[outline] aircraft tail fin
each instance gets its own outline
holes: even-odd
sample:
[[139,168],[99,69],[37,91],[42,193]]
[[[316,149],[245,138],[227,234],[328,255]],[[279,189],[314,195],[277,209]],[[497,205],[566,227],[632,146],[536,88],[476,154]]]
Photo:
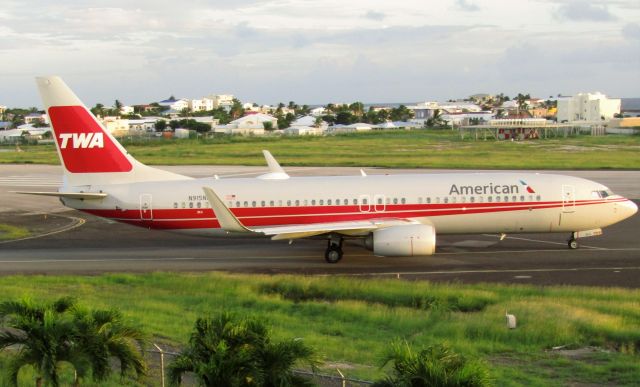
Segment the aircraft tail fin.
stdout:
[[129,183],[145,181],[178,180],[190,178],[162,170],[153,168],[140,163],[131,156],[122,146],[98,121],[60,77],[54,76],[36,77],[37,84],[46,111],[49,116],[57,149],[64,171],[64,184],[72,186]]

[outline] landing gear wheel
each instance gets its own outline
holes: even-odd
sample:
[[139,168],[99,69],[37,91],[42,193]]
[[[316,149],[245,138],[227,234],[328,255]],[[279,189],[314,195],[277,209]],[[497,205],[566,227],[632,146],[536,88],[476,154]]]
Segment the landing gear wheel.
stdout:
[[575,238],[571,238],[570,240],[569,238],[568,245],[569,249],[578,249],[579,247],[579,245],[576,239]]
[[327,263],[329,263],[333,264],[337,263],[341,260],[343,256],[343,252],[341,247],[340,244],[332,243],[330,241],[326,251],[325,252],[325,259]]

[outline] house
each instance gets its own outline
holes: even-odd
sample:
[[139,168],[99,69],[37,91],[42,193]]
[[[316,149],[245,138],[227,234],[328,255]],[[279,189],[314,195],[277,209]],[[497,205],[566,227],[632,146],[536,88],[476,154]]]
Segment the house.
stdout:
[[265,131],[265,123],[269,123],[273,129],[277,129],[277,118],[270,115],[260,113],[256,113],[242,117],[233,121],[226,125],[213,126],[214,132],[219,133],[249,135],[263,135]]
[[233,105],[234,96],[230,94],[222,94],[218,95],[211,95],[205,98],[211,99],[213,102],[213,107],[214,109],[221,108],[226,109],[224,110],[229,111]]
[[210,98],[205,97],[201,99],[193,99],[189,100],[189,109],[191,112],[210,111],[214,109],[214,100]]
[[326,114],[326,108],[321,106],[319,107],[317,107],[310,110],[310,115],[315,117],[322,116]]
[[155,125],[158,120],[158,118],[147,117],[142,119],[128,119],[128,129],[129,133],[136,133],[155,132]]
[[440,110],[439,104],[436,102],[422,102],[424,103],[419,103],[415,105],[410,106],[406,107],[414,112],[414,120],[418,122],[422,121],[423,122],[430,118],[432,118],[436,110]]
[[11,128],[12,124],[12,122],[8,121],[0,121],[0,130],[9,130]]
[[185,109],[189,109],[189,101],[186,99],[176,99],[172,97],[171,98],[158,102],[159,105],[163,107],[169,108],[169,109],[181,112]]
[[4,119],[4,113],[6,112],[7,108],[6,106],[2,105],[0,105],[0,119]]
[[106,130],[110,133],[115,136],[121,136],[129,134],[129,121],[131,120],[125,119],[121,119],[118,117],[107,116],[99,119],[102,124]]
[[134,114],[135,108],[132,106],[126,105],[128,106],[122,106],[120,109],[120,114],[123,115],[129,115]]
[[594,93],[580,93],[572,97],[563,97],[558,99],[558,103],[557,122],[566,122],[585,121],[589,122],[609,120],[620,113],[621,105],[621,99],[610,99],[601,93],[598,92]]
[[35,113],[31,113],[25,116],[24,119],[26,124],[34,124],[38,123],[42,124],[45,123],[49,123],[47,114],[36,112]]
[[287,135],[321,135],[325,133],[325,128],[321,128],[309,126],[292,126],[285,129],[284,128],[283,133]]
[[312,115],[306,115],[308,116],[304,116],[297,119],[291,123],[291,127],[312,127],[319,126],[319,127],[323,129],[323,131],[327,129],[328,125],[325,121],[321,121],[317,126],[315,121],[319,118]]

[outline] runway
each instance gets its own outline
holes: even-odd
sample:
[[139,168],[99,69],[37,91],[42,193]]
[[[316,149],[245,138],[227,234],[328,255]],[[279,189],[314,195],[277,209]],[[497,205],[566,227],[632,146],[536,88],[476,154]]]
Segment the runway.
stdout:
[[[0,214],[0,223],[31,225],[39,233],[51,233],[47,236],[0,244],[0,275],[17,274],[96,274],[108,272],[197,271],[221,270],[235,272],[373,276],[440,281],[526,283],[543,285],[560,284],[640,288],[640,216],[636,216],[604,230],[604,236],[582,239],[580,250],[567,250],[564,234],[537,234],[511,235],[502,241],[495,235],[438,236],[438,248],[435,256],[406,258],[378,258],[354,241],[345,244],[345,258],[335,266],[325,263],[323,257],[325,242],[317,240],[298,240],[291,244],[263,239],[209,239],[148,230],[117,223],[74,211],[67,211],[55,200],[9,194],[11,190],[51,190],[51,186],[21,188],[15,177],[38,175],[42,184],[58,178],[59,166],[10,166],[9,170],[0,165],[0,194],[4,198]],[[559,172],[576,175],[603,182],[616,192],[635,199],[640,198],[639,173],[614,171],[598,172]],[[255,167],[172,167],[181,172],[197,177],[224,170],[229,175],[249,175],[263,172],[265,168]],[[302,168],[291,174],[336,174],[359,173],[358,168]],[[374,170],[369,173],[398,173],[398,171]]]

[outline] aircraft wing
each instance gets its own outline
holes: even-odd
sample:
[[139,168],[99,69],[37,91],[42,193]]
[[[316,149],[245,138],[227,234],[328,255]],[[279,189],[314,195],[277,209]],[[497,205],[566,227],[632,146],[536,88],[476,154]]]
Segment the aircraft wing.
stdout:
[[248,232],[261,233],[268,236],[271,236],[273,240],[296,239],[331,233],[336,233],[355,236],[359,235],[363,235],[372,230],[378,229],[400,224],[412,224],[417,222],[409,219],[389,218],[385,218],[357,221],[332,222],[297,225],[293,225],[249,228],[244,226],[210,187],[202,187],[214,211],[222,229],[232,232]]
[[94,200],[103,199],[109,195],[105,193],[98,193],[76,192],[44,192],[36,191],[38,192],[30,191],[9,191],[12,193],[31,195],[46,196],[50,196],[62,198],[76,199],[89,200]]

